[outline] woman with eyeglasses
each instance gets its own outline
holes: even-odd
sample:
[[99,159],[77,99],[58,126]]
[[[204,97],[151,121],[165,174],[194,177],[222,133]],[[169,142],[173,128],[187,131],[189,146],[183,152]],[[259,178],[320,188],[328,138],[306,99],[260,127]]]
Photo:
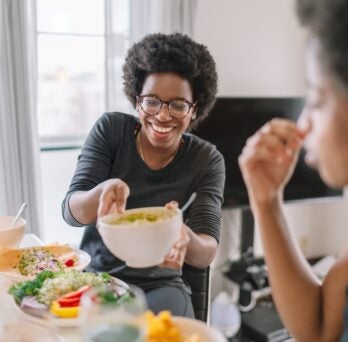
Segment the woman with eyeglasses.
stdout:
[[[214,103],[217,90],[217,76],[215,62],[206,47],[181,34],[153,34],[147,36],[129,49],[123,69],[125,94],[136,109],[138,117],[121,113],[104,113],[92,129],[82,149],[74,176],[62,205],[63,217],[72,226],[87,226],[80,247],[91,255],[92,260],[88,270],[96,272],[106,272],[127,282],[141,287],[145,292],[149,306],[155,313],[168,308],[175,315],[194,317],[189,290],[181,277],[181,268],[184,262],[199,268],[206,268],[214,258],[218,242],[225,173],[223,158],[213,145],[187,132],[207,116]],[[95,225],[97,218],[113,211],[152,206],[162,206],[174,200],[181,207],[195,191],[198,196],[185,215],[180,238],[160,266],[143,269],[133,269],[112,255],[103,243]]]
[[283,211],[283,190],[292,173],[300,148],[304,143],[307,163],[318,169],[323,180],[332,187],[341,188],[348,185],[348,0],[298,0],[298,13],[303,24],[309,29],[310,35],[308,42],[306,59],[308,91],[307,102],[297,123],[276,119],[267,124],[248,140],[240,158],[240,165],[248,191],[251,205],[257,224],[260,228],[273,296],[282,320],[296,341],[303,342],[340,341],[348,341],[348,331],[342,336],[344,328],[344,312],[348,324],[348,309],[346,297],[348,285],[348,253],[343,254],[331,269],[323,281],[319,280],[311,269],[289,229]]

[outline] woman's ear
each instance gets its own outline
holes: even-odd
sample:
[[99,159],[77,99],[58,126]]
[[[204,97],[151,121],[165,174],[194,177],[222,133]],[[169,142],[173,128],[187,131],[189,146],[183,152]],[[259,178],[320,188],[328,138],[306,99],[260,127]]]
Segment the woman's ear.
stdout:
[[198,108],[196,106],[193,110],[193,111],[192,115],[191,120],[195,120],[197,116],[197,112]]

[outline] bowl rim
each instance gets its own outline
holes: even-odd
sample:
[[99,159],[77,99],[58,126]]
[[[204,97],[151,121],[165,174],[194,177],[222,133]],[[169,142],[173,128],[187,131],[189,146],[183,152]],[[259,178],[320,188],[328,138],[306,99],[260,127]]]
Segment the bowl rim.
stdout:
[[108,214],[102,217],[97,220],[97,228],[99,229],[102,224],[104,228],[105,227],[116,227],[119,229],[128,229],[129,227],[136,228],[140,228],[144,226],[156,226],[157,224],[161,224],[177,218],[178,216],[182,218],[182,212],[179,208],[175,208],[176,213],[174,215],[159,221],[155,222],[145,222],[140,225],[135,225],[131,223],[129,224],[113,224],[103,221],[105,220],[113,218],[121,217],[122,216],[133,212],[142,211],[162,210],[166,210],[167,209],[163,206],[155,206],[151,207],[135,208],[125,210],[125,212],[121,213],[114,213]]
[[[2,228],[0,225],[0,232],[14,231],[20,229],[24,229],[26,225],[26,219],[25,219],[21,217],[20,218],[19,217],[15,226],[11,228]],[[14,219],[16,217],[14,216],[1,216],[0,219],[3,218],[10,218]]]

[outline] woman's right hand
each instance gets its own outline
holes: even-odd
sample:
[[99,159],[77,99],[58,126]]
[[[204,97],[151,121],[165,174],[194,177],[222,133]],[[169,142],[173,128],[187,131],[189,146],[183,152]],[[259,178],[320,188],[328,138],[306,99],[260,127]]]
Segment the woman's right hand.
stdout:
[[102,191],[99,199],[98,216],[99,217],[106,215],[113,212],[122,212],[125,210],[127,199],[129,195],[130,191],[128,185],[120,179],[111,179],[102,183]]
[[280,198],[286,184],[292,175],[305,134],[305,133],[298,128],[294,122],[282,119],[273,119],[257,131],[253,136],[249,138],[239,158],[239,165],[241,169],[244,180],[246,184],[251,202],[264,203]]

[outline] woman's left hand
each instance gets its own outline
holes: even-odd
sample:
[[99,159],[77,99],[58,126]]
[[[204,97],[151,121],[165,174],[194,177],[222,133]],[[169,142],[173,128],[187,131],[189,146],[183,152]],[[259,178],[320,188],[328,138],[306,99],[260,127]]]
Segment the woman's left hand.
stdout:
[[163,268],[180,269],[181,269],[184,263],[185,258],[188,245],[189,245],[190,239],[189,233],[186,231],[190,228],[183,224],[181,229],[180,236],[179,240],[175,243],[170,252],[166,255],[164,260],[159,266]]
[[[179,240],[175,243],[170,252],[166,255],[164,260],[159,266],[163,268],[181,269],[184,263],[186,252],[191,239],[188,231],[189,228],[183,223],[181,230]],[[177,208],[178,206],[177,202],[172,201],[165,206],[168,208]]]

